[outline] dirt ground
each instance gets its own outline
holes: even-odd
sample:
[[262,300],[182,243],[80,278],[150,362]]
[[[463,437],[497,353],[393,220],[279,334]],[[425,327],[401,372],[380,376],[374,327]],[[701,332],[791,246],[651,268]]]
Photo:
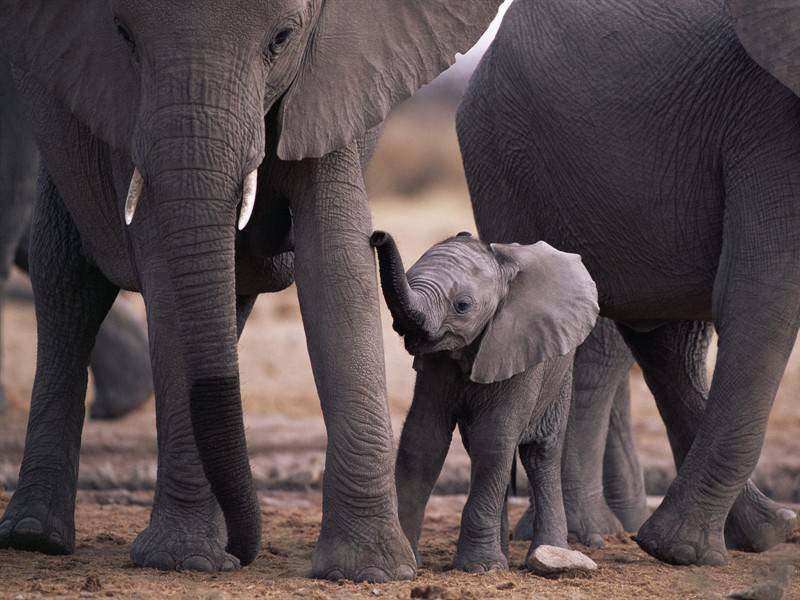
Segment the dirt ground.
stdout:
[[[77,521],[77,553],[59,558],[0,550],[0,599],[51,596],[79,597],[182,598],[288,597],[335,598],[359,597],[472,599],[487,598],[720,598],[758,582],[780,579],[786,565],[800,566],[800,545],[786,544],[762,555],[732,554],[732,563],[724,568],[675,568],[655,562],[626,539],[611,540],[605,549],[586,551],[601,567],[594,576],[550,581],[521,571],[526,545],[513,543],[511,571],[478,576],[446,571],[454,551],[461,505],[468,485],[468,461],[456,439],[436,492],[429,508],[421,549],[427,564],[416,581],[378,586],[328,583],[306,579],[320,518],[319,486],[324,468],[325,434],[311,372],[294,288],[259,299],[239,346],[249,448],[265,518],[264,549],[255,564],[235,574],[213,575],[162,573],[132,568],[128,558],[129,543],[146,524],[155,477],[155,433],[153,400],[117,423],[86,422],[83,441]],[[379,169],[372,176],[374,225],[394,234],[409,265],[431,244],[457,232],[474,229],[451,130],[397,121],[390,123],[375,162],[392,167]],[[12,406],[0,419],[0,509],[16,484],[35,363],[35,321],[30,305],[12,301],[3,313],[3,379]],[[767,493],[784,501],[800,503],[800,356],[796,349],[776,399],[756,480]],[[639,372],[634,369],[631,380],[635,438],[651,494],[662,495],[674,474],[664,428]],[[396,436],[409,403],[414,377],[410,360],[392,329],[388,312],[382,311],[389,400]],[[800,570],[786,596],[800,598]],[[422,141],[427,154],[409,152],[409,140]],[[386,173],[415,172],[399,185]],[[523,499],[512,499],[512,519],[523,511]],[[436,173],[425,169],[438,160]],[[126,298],[141,308],[138,296]],[[14,285],[27,285],[18,274]]]
[[[77,552],[71,557],[50,557],[20,552],[0,551],[0,600],[48,597],[113,597],[137,599],[182,598],[217,600],[232,598],[421,598],[449,600],[479,600],[492,598],[559,599],[578,600],[598,598],[625,600],[636,598],[723,599],[732,591],[744,591],[758,583],[779,582],[785,591],[784,598],[800,598],[800,575],[783,584],[788,570],[800,568],[800,545],[785,544],[759,556],[733,552],[730,564],[719,568],[673,567],[656,562],[625,537],[610,539],[603,550],[583,549],[599,566],[593,575],[550,580],[530,574],[522,568],[528,544],[513,541],[510,571],[474,575],[448,570],[455,548],[459,516],[465,496],[437,496],[430,502],[420,548],[424,565],[415,581],[384,584],[333,583],[308,579],[311,552],[316,538],[322,502],[318,493],[262,495],[262,510],[265,527],[262,551],[253,565],[231,574],[164,573],[132,567],[128,557],[128,546],[146,522],[149,514],[146,506],[103,504],[120,498],[111,498],[99,493],[81,493],[77,513]],[[512,518],[517,518],[525,508],[519,499],[511,507]]]

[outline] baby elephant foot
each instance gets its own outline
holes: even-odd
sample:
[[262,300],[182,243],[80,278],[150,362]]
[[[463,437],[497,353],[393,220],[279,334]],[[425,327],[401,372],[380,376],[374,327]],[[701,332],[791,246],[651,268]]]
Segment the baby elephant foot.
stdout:
[[137,536],[131,548],[130,557],[135,566],[163,570],[216,572],[221,571],[234,571],[241,567],[238,559],[225,551],[225,538],[215,533],[196,529],[188,524],[184,527],[173,524],[158,524],[154,522]]
[[412,580],[416,575],[417,561],[409,543],[396,519],[389,518],[385,523],[377,526],[377,530],[366,534],[363,521],[360,526],[343,530],[331,525],[324,525],[312,556],[312,576],[319,579],[338,580],[346,579],[358,582],[380,583],[395,580]]
[[647,521],[642,525],[634,539],[643,550],[660,561],[677,565],[723,565],[729,560],[724,542],[721,522],[716,524],[705,519],[702,514],[693,513],[684,509],[678,510],[672,509],[665,501]]
[[598,548],[604,546],[604,536],[620,533],[624,531],[621,523],[608,506],[602,495],[598,497],[584,499],[583,501],[574,503],[565,501],[565,510],[567,519],[568,539],[569,543],[578,543],[589,547]]
[[61,555],[74,553],[75,537],[74,521],[71,515],[68,519],[48,509],[48,505],[42,502],[35,502],[29,503],[15,494],[10,503],[0,523],[0,548],[10,548],[53,555]]
[[530,551],[525,563],[527,568],[534,573],[545,576],[553,576],[571,572],[589,572],[597,569],[597,564],[583,553],[558,546],[540,545]]
[[495,549],[487,548],[483,545],[471,544],[464,547],[460,547],[453,563],[454,568],[470,573],[482,573],[497,570],[508,569],[508,560],[499,547]]
[[748,481],[748,483],[733,505],[725,525],[725,541],[728,548],[748,552],[763,552],[787,540],[797,524],[797,514],[766,497],[753,483]]
[[512,536],[512,540],[522,540],[529,541],[533,539],[533,526],[535,515],[535,507],[531,502],[526,511],[518,521],[513,531]]

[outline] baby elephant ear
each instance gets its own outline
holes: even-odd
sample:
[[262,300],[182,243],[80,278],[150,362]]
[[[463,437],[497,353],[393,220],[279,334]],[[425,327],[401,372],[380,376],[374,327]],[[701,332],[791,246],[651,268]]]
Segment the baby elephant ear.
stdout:
[[486,329],[473,364],[471,375],[472,382],[490,383],[507,379],[546,360],[566,354],[582,343],[592,330],[599,312],[596,286],[578,255],[560,252],[543,241],[533,245],[493,244],[492,249],[505,270],[515,275],[509,285],[509,292]]

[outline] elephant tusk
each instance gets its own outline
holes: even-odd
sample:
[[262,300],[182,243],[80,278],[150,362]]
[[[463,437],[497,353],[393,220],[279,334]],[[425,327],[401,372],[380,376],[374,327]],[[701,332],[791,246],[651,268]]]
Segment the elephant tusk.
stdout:
[[257,188],[258,170],[254,169],[246,178],[243,187],[243,194],[238,225],[240,231],[246,227],[252,215],[255,204]]
[[126,225],[130,225],[132,223],[142,192],[144,185],[144,180],[138,168],[135,168],[130,184],[125,207],[125,219]]

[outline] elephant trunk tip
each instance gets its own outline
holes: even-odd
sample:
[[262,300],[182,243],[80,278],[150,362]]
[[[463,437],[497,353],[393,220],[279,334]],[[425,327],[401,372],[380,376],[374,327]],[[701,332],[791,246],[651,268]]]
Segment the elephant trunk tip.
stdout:
[[377,230],[372,233],[370,240],[370,245],[374,248],[379,248],[385,245],[389,240],[391,236],[386,232]]

